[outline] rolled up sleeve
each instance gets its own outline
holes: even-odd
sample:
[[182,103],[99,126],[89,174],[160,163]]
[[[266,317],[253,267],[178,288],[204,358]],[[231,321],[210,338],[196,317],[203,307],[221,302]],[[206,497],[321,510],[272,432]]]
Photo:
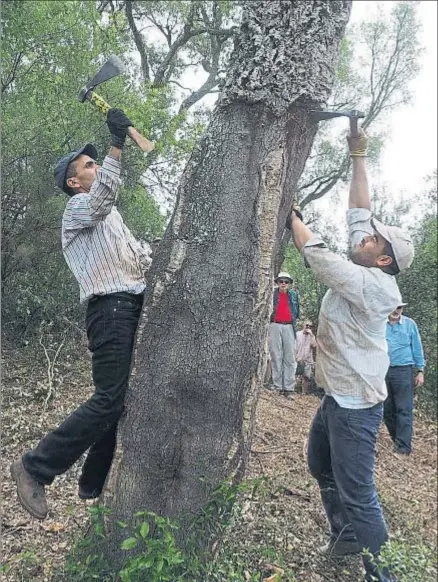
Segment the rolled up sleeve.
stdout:
[[323,240],[314,235],[305,245],[302,250],[302,254],[310,267],[314,272],[317,280],[326,285],[343,296],[349,301],[362,308],[366,308],[366,302],[364,297],[366,268],[355,264],[329,250]]
[[119,161],[109,156],[106,156],[101,168],[98,169],[89,193],[80,193],[71,197],[67,205],[63,222],[64,230],[69,231],[92,227],[107,216],[110,212],[117,198],[118,189],[120,185],[120,172],[121,166]]

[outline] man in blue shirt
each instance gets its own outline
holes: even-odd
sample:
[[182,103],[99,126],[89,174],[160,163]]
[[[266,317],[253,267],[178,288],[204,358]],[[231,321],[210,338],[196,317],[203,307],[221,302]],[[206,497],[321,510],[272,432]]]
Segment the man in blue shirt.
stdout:
[[396,452],[407,455],[411,453],[413,418],[414,370],[416,370],[415,387],[423,386],[424,380],[423,370],[425,365],[422,345],[416,322],[402,314],[404,303],[389,315],[386,330],[386,334],[390,363],[386,378],[388,395],[384,405],[384,421],[395,446]]

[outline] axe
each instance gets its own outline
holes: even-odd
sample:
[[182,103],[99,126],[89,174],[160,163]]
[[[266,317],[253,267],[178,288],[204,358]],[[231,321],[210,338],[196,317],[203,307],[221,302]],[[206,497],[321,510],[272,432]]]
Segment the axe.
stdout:
[[327,120],[339,117],[348,117],[350,121],[350,133],[352,137],[358,137],[358,119],[365,117],[365,114],[357,110],[345,111],[325,111],[311,110],[310,113],[311,118],[316,121],[320,121]]
[[[96,74],[80,91],[78,97],[80,102],[90,101],[94,105],[105,115],[111,107],[101,96],[94,92],[94,88],[104,82],[114,77],[119,75],[125,70],[122,62],[117,56],[111,56]],[[127,132],[129,136],[138,146],[143,151],[149,153],[155,148],[154,144],[141,135],[134,127],[130,126]]]

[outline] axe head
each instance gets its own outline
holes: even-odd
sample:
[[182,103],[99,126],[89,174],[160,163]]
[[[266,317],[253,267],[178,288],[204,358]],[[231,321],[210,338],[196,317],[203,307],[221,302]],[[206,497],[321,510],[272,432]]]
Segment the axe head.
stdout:
[[89,80],[85,87],[82,88],[79,93],[78,98],[80,102],[84,102],[87,97],[87,93],[93,89],[98,85],[112,78],[121,74],[124,70],[124,66],[122,62],[118,57],[113,55],[107,60],[101,68],[91,80]]
[[327,120],[340,117],[347,117],[351,119],[356,119],[364,118],[365,114],[357,110],[345,111],[323,111],[313,110],[309,112],[312,118],[316,121],[320,121]]

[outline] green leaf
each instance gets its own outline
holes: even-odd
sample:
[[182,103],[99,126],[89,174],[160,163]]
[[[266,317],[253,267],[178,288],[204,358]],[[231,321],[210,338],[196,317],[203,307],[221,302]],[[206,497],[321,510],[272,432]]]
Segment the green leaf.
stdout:
[[130,550],[136,547],[138,543],[138,542],[137,538],[132,537],[124,540],[121,545],[121,549],[124,550]]
[[143,539],[146,539],[148,536],[150,528],[148,523],[147,522],[143,522],[141,525],[140,530],[140,534]]

